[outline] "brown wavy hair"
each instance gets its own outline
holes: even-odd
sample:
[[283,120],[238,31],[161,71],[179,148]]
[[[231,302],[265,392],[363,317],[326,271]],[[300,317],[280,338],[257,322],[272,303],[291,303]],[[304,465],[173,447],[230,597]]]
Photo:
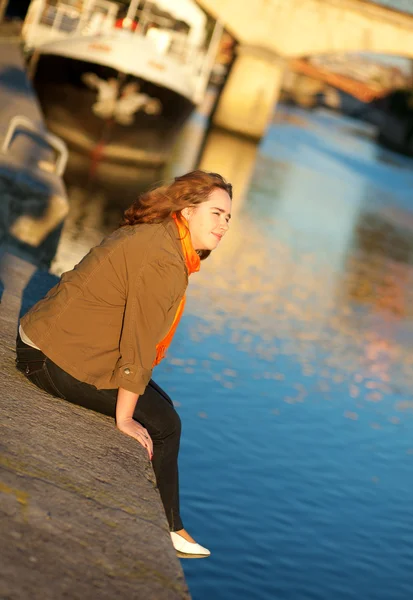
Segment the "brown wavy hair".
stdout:
[[[196,170],[175,178],[172,183],[159,186],[141,194],[124,213],[120,226],[127,226],[143,223],[160,223],[171,217],[173,213],[180,213],[184,208],[197,205],[208,200],[212,190],[219,188],[225,190],[232,200],[232,185],[225,180],[222,176],[216,173]],[[201,259],[207,258],[211,250],[201,250],[197,252]]]

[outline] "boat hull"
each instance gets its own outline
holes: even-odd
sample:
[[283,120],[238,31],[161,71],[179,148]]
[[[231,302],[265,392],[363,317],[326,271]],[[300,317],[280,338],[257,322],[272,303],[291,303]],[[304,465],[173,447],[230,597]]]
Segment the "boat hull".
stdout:
[[69,148],[88,157],[91,169],[96,164],[119,164],[132,167],[146,165],[153,167],[160,166],[166,162],[177,135],[194,108],[194,104],[187,98],[170,89],[138,77],[104,65],[52,54],[42,54],[37,59],[33,77],[33,82],[48,128],[66,142]]

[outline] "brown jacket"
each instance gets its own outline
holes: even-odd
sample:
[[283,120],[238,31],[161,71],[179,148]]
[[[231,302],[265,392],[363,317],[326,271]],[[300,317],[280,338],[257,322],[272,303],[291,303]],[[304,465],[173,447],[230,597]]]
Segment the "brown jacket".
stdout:
[[151,376],[157,345],[169,331],[180,301],[187,287],[188,275],[176,226],[172,219],[160,224],[142,224],[120,228],[90,251],[74,269],[63,274],[59,283],[21,319],[23,332],[55,363],[74,377],[102,389],[122,387],[138,394],[143,392]]

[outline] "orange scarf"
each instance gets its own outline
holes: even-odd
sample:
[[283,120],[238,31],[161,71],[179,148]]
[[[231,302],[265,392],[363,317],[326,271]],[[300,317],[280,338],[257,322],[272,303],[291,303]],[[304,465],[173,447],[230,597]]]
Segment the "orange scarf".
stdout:
[[[178,230],[183,252],[185,263],[187,267],[189,275],[200,270],[200,258],[194,249],[192,244],[187,221],[181,214],[178,218],[175,212],[172,216],[174,220]],[[172,324],[170,329],[162,341],[157,344],[156,349],[156,357],[153,366],[157,365],[163,359],[172,340],[184,310],[186,298],[184,295],[180,302]]]

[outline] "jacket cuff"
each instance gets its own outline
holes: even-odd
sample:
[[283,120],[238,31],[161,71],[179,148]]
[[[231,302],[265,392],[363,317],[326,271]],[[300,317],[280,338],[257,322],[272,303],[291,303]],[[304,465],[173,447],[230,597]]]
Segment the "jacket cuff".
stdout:
[[152,369],[149,370],[129,363],[121,365],[115,369],[113,378],[115,382],[116,387],[121,387],[127,390],[140,395],[144,392],[151,378],[152,373]]

